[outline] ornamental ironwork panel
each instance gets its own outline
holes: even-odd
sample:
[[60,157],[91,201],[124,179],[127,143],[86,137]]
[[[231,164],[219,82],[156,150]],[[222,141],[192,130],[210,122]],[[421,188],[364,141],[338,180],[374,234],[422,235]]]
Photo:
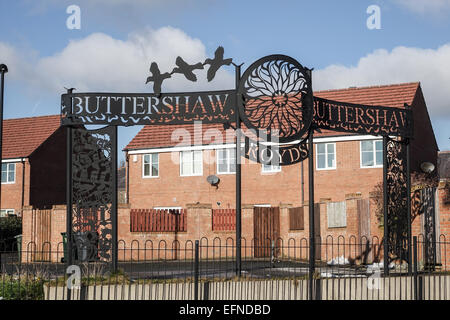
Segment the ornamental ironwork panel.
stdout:
[[383,227],[387,229],[387,249],[389,262],[397,259],[404,260],[408,260],[408,202],[407,173],[407,162],[406,141],[398,141],[387,138],[387,145],[383,146],[386,148],[387,172],[385,179],[387,191],[387,219],[386,217],[387,224]]
[[282,55],[271,55],[260,59],[253,63],[244,73],[240,81],[238,92],[240,111],[240,117],[248,128],[258,130],[264,130],[267,135],[277,136],[281,143],[305,138],[312,121],[313,113],[313,95],[311,82],[310,71],[302,66],[299,62],[290,57]]
[[276,144],[268,144],[261,140],[255,141],[244,135],[244,145],[242,148],[241,154],[246,158],[252,161],[268,165],[285,166],[292,165],[300,162],[308,158],[308,145],[306,140],[303,140],[298,143],[282,145]]
[[112,227],[116,214],[116,195],[115,178],[117,165],[115,164],[116,128],[112,127],[107,127],[95,130],[88,130],[84,128],[72,128],[72,180],[71,184],[72,202],[72,249],[74,260],[79,262],[96,261],[110,261],[112,257],[113,236]]
[[436,187],[428,187],[420,190],[421,202],[421,208],[423,213],[424,221],[424,252],[425,264],[430,267],[435,266],[436,264],[436,234],[435,211],[435,197]]
[[413,122],[412,111],[409,106],[405,105],[405,108],[397,108],[382,106],[374,106],[341,102],[315,97],[314,98],[314,112],[313,123],[319,128],[343,132],[376,135],[384,135],[408,137],[412,137],[413,133]]

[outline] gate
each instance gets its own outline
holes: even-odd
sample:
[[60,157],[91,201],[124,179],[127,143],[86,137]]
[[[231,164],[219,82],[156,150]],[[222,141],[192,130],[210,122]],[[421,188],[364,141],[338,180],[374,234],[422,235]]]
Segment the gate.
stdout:
[[32,214],[31,229],[31,243],[35,244],[31,248],[31,261],[50,261],[51,243],[51,209],[45,210],[33,209],[31,213]]
[[[280,236],[280,207],[254,207],[254,256],[259,258],[271,256],[272,248],[276,249],[281,244],[277,243]],[[274,252],[274,256],[277,256],[277,252]]]

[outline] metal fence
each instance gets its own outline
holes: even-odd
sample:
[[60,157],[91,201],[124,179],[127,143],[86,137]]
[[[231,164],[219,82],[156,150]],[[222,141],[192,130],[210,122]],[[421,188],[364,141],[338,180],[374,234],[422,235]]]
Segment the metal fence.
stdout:
[[[103,300],[107,299],[132,300],[293,300],[436,300],[450,300],[450,268],[447,255],[450,243],[443,235],[433,244],[427,243],[424,237],[414,237],[411,256],[405,248],[398,248],[399,255],[391,258],[387,273],[383,273],[383,243],[377,238],[360,238],[328,237],[324,239],[316,239],[316,259],[314,263],[315,271],[311,273],[309,262],[309,239],[242,240],[242,253],[241,274],[237,273],[235,254],[236,247],[234,239],[205,239],[181,242],[152,241],[127,243],[118,241],[118,270],[111,270],[109,262],[96,260],[82,261],[84,248],[77,248],[78,263],[72,267],[64,263],[65,246],[61,242],[53,249],[49,242],[37,249],[33,243],[7,251],[0,250],[0,295],[1,299],[60,300]],[[430,244],[436,249],[433,258],[428,257]],[[410,255],[413,263],[407,263]]]

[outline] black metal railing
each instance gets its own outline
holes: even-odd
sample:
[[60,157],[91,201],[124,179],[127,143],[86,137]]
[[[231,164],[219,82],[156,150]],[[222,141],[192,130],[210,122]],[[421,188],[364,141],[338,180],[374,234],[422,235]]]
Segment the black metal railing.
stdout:
[[[97,255],[87,261],[76,261],[72,267],[63,262],[66,254],[63,243],[56,244],[44,243],[38,246],[34,243],[26,243],[21,248],[13,247],[3,251],[0,243],[0,298],[5,299],[56,300],[76,299],[102,300],[106,299],[149,300],[167,299],[180,300],[190,299],[233,300],[247,299],[302,300],[311,299],[334,300],[435,300],[450,300],[450,243],[442,234],[432,246],[436,249],[431,259],[428,240],[422,236],[414,237],[411,246],[406,243],[399,243],[395,256],[389,256],[388,273],[384,272],[383,240],[375,237],[328,237],[315,239],[314,275],[309,270],[309,240],[304,238],[252,240],[243,239],[241,243],[241,264],[240,277],[236,265],[236,244],[233,238],[223,239],[218,238],[168,242],[163,240],[156,242],[151,241],[139,242],[135,240],[128,244],[122,240],[118,242],[118,270],[114,272],[109,261],[101,260],[109,254]],[[82,257],[82,247],[74,250],[78,257]]]

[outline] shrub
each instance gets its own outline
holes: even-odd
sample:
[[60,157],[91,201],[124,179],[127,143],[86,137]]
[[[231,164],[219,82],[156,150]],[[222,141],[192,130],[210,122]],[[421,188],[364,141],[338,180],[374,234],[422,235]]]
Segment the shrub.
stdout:
[[44,297],[43,284],[42,280],[32,279],[17,279],[10,277],[5,277],[2,279],[0,279],[0,298],[4,300],[42,300]]
[[19,217],[2,217],[0,220],[0,251],[12,251],[13,249],[17,249],[16,240],[14,237],[22,233],[22,219]]

